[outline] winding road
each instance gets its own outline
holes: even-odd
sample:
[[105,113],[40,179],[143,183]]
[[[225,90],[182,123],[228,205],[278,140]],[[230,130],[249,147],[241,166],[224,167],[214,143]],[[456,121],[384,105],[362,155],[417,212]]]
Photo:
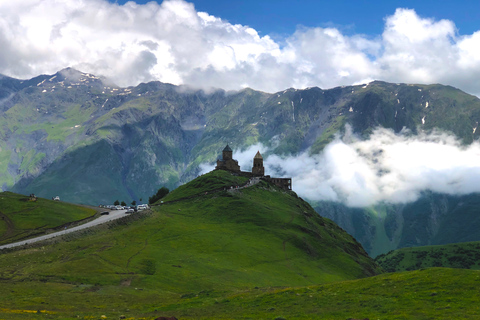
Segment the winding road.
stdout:
[[52,238],[70,233],[102,224],[108,222],[127,216],[126,210],[117,210],[119,211],[114,210],[109,212],[109,215],[102,215],[98,218],[94,220],[81,225],[60,231],[41,236],[34,238],[29,239],[0,246],[0,250],[8,248],[11,248],[33,243]]

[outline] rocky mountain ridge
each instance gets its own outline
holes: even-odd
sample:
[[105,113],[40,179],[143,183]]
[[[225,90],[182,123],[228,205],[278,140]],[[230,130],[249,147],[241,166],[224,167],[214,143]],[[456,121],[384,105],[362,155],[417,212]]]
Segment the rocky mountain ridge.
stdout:
[[[377,81],[362,85],[339,87],[327,90],[314,87],[301,90],[289,89],[272,94],[246,89],[236,92],[217,91],[207,92],[157,82],[143,83],[135,87],[120,88],[100,77],[79,72],[73,69],[65,69],[53,75],[42,75],[29,80],[20,80],[4,77],[0,79],[0,182],[3,190],[11,190],[22,193],[34,193],[47,198],[57,195],[69,202],[93,204],[110,203],[117,199],[129,202],[150,196],[161,186],[173,188],[199,175],[199,164],[214,162],[227,142],[239,150],[259,142],[269,148],[267,154],[294,155],[307,150],[312,154],[319,153],[348,123],[358,135],[366,137],[378,126],[393,129],[396,133],[407,127],[413,134],[437,128],[451,132],[467,144],[479,138],[480,100],[450,86],[394,84]],[[351,222],[353,209],[340,209],[344,214],[329,210],[325,203],[317,206],[318,213],[332,218],[343,227],[360,239],[363,231],[368,241],[360,240],[370,254],[385,251],[368,242],[375,238],[371,226],[386,223],[381,219],[368,220],[368,208],[357,217],[365,223]],[[392,246],[402,246],[399,236],[395,234]]]

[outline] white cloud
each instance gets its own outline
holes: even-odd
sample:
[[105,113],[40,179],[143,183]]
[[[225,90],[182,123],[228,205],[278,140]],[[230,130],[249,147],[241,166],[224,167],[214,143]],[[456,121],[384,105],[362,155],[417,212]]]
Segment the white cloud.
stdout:
[[441,83],[452,85],[474,94],[480,95],[480,59],[477,54],[480,47],[480,31],[470,35],[459,35],[453,21],[419,17],[414,10],[398,9],[390,16],[385,18],[384,32],[374,38],[358,35],[348,36],[334,28],[299,28],[280,44],[268,36],[260,36],[257,31],[247,26],[233,24],[204,12],[197,12],[193,4],[180,0],[166,0],[159,4],[151,1],[143,6],[130,1],[123,5],[113,4],[103,0],[27,0],[23,1],[0,1],[0,74],[27,79],[42,73],[52,73],[69,66],[94,74],[107,76],[121,86],[134,85],[144,81],[158,80],[175,84],[187,84],[198,87],[218,87],[226,89],[239,89],[246,86],[269,92],[279,91],[289,87],[302,88],[312,86],[328,88],[340,85],[356,84],[376,79],[394,82]]
[[339,137],[327,146],[321,154],[310,157],[307,152],[299,155],[284,158],[274,155],[264,160],[267,174],[293,177],[293,189],[301,196],[311,200],[325,200],[341,202],[354,207],[366,207],[380,202],[399,203],[407,203],[417,200],[422,192],[427,190],[454,195],[461,195],[480,191],[480,144],[476,142],[468,146],[464,146],[455,137],[445,133],[436,131],[428,134],[412,135],[407,131],[396,135],[391,129],[377,128],[368,140],[360,140],[348,130],[344,137]]
[[[273,154],[268,156],[269,148],[259,143],[251,146],[244,150],[234,150],[232,157],[238,161],[242,171],[251,171],[254,156],[258,150],[264,155],[265,174],[277,177],[291,177],[294,191],[302,197],[308,200],[341,202],[350,207],[366,207],[382,202],[398,204],[412,202],[418,199],[423,191],[430,191],[453,195],[464,195],[480,191],[480,143],[476,142],[466,146],[454,136],[444,132],[436,131],[414,135],[406,129],[397,135],[392,129],[376,128],[367,140],[358,138],[347,124],[344,136],[339,136],[325,147],[322,153],[310,156],[308,151],[292,156],[284,157]],[[202,174],[213,170],[215,165],[203,163],[200,167]]]

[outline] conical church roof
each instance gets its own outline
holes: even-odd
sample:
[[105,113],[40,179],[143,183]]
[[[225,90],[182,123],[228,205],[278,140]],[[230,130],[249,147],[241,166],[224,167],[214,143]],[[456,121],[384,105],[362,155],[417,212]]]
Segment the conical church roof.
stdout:
[[263,158],[259,151],[257,151],[256,156],[255,154],[254,159],[263,159]]
[[223,149],[224,153],[225,151],[230,152],[232,152],[232,150],[229,146],[228,143],[227,146]]

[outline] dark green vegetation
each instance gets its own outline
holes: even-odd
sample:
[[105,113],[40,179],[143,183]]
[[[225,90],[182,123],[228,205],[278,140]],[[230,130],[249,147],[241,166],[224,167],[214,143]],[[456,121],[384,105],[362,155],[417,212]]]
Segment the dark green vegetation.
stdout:
[[76,221],[92,217],[96,214],[96,210],[67,203],[39,198],[37,198],[33,201],[30,197],[9,192],[2,192],[0,195],[0,245],[40,235]]
[[338,203],[321,202],[314,204],[314,208],[323,216],[331,219],[357,239],[372,257],[385,253],[398,248],[446,244],[450,243],[476,241],[480,240],[480,198],[478,194],[472,194],[464,196],[452,196],[425,192],[421,198],[415,202],[406,204],[394,205],[380,204],[366,209],[350,208]]
[[[44,310],[55,313],[51,317],[63,318],[107,315],[114,318],[122,314],[137,317],[158,315],[163,312],[177,314],[182,318],[199,318],[204,308],[211,314],[216,303],[224,309],[217,315],[230,318],[233,312],[240,312],[240,298],[256,299],[257,294],[268,294],[286,287],[310,286],[377,275],[380,269],[353,238],[329,220],[321,217],[305,202],[291,192],[286,192],[264,182],[245,189],[226,191],[222,189],[238,178],[220,170],[202,176],[174,191],[164,198],[164,204],[145,214],[133,214],[124,220],[73,236],[68,236],[52,245],[39,244],[31,248],[2,254],[0,261],[0,317],[12,319],[23,317],[11,310]],[[266,300],[261,308],[276,308]],[[234,301],[233,309],[228,310],[228,300]],[[191,313],[190,308],[201,310]],[[268,312],[259,310],[254,313]],[[202,193],[207,188],[208,194]]]
[[375,260],[385,271],[390,272],[416,270],[423,268],[436,267],[462,268],[465,269],[480,269],[480,242],[467,242],[445,245],[429,246],[410,248],[403,248],[378,256]]
[[156,194],[155,194],[150,197],[149,198],[149,204],[152,204],[156,202],[167,195],[169,193],[169,189],[165,187],[163,187],[157,190]]

